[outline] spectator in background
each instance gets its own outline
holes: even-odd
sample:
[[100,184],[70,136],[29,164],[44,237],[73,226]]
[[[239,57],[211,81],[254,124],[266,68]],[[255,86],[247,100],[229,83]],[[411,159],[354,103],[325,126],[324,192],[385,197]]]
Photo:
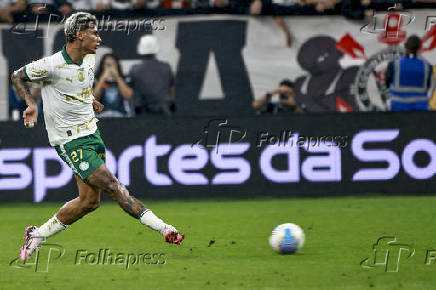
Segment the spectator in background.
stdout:
[[196,8],[203,8],[207,10],[212,12],[216,12],[235,13],[246,14],[249,6],[250,0],[194,0],[193,3]]
[[[254,0],[250,5],[250,14],[253,15],[267,14],[272,15],[276,14],[273,8],[274,8],[273,3],[275,1],[267,0]],[[277,24],[284,34],[286,39],[286,44],[289,48],[292,44],[292,36],[287,26],[282,17],[277,16],[273,18]],[[276,0],[283,4],[285,0]]]
[[112,0],[112,9],[123,10],[130,9],[139,9],[143,8],[152,9],[157,8],[159,5],[159,0]]
[[147,9],[155,9],[159,7],[160,3],[160,1],[158,0],[142,0],[143,4],[138,7],[139,8],[143,8],[145,7]]
[[0,21],[2,22],[13,23],[14,21],[14,14],[20,13],[26,10],[26,1],[24,0],[3,0],[5,1],[0,1]]
[[282,17],[274,17],[274,19],[276,23],[285,35],[286,41],[286,45],[289,47],[291,47],[292,43],[292,35],[289,30],[287,26]]
[[252,0],[252,1],[249,8],[249,14],[252,15],[262,15],[260,14],[268,15],[272,15],[272,4],[271,0]]
[[421,46],[421,40],[417,35],[413,35],[408,37],[405,43],[405,56],[401,57],[401,58],[389,63],[385,75],[386,86],[391,89],[390,90],[391,111],[417,111],[428,110],[429,106],[428,94],[431,87],[432,89],[433,71],[433,67],[426,61],[424,59],[418,58],[418,52]]
[[229,0],[211,0],[210,2],[210,6],[216,8],[223,8],[229,6]]
[[337,4],[340,4],[342,0],[306,0],[305,3],[314,5],[317,12],[324,13],[325,10],[330,10],[335,8]]
[[349,19],[359,20],[366,19],[370,19],[372,18],[374,14],[374,10],[370,9],[371,1],[372,0],[342,0],[341,9],[344,16]]
[[135,111],[137,115],[158,114],[169,115],[175,111],[174,97],[175,93],[174,78],[170,65],[168,63],[158,60],[156,56],[160,49],[156,37],[152,35],[145,35],[140,40],[138,46],[138,54],[143,55],[143,59],[141,64],[134,65],[131,69],[129,76],[130,76],[134,93],[134,97]]
[[72,7],[75,11],[82,10],[86,10],[105,11],[111,8],[111,0],[68,0]]
[[252,104],[253,108],[259,113],[265,112],[274,114],[283,113],[299,113],[303,112],[304,105],[300,106],[296,101],[295,96],[294,83],[287,79],[280,82],[279,87],[272,91],[267,93],[263,96],[258,99],[253,101]]
[[98,70],[96,74],[96,83],[93,90],[94,97],[104,105],[104,111],[98,116],[103,117],[122,117],[131,116],[131,109],[128,100],[132,99],[133,95],[133,91],[126,82],[122,73],[118,59],[112,54],[105,54],[101,59]]
[[192,6],[192,0],[160,0],[161,4],[161,7],[168,9],[182,9],[191,8]]
[[28,4],[30,7],[31,12],[36,15],[51,14],[56,14],[60,13],[63,16],[67,16],[71,14],[72,10],[71,3],[65,0],[27,0]]
[[[267,14],[265,15],[280,14],[280,7],[295,7],[297,12],[301,7],[305,7],[306,12],[313,12],[309,14],[317,13],[324,13],[324,11],[336,9],[336,6],[341,3],[342,0],[252,0],[250,7],[250,14],[252,15]],[[290,9],[286,9],[289,14]]]
[[198,8],[224,8],[229,6],[232,0],[195,0],[195,7]]

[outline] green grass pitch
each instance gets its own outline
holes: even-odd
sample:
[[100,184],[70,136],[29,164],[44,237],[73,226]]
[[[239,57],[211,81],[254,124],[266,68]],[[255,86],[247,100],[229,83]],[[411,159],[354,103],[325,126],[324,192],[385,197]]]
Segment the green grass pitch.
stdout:
[[[436,260],[435,197],[424,196],[420,197],[381,197],[294,199],[264,199],[245,201],[214,200],[200,201],[146,201],[153,211],[186,234],[186,239],[181,247],[164,243],[162,237],[142,225],[123,212],[114,202],[105,201],[99,209],[80,220],[62,233],[48,239],[47,243],[59,245],[65,249],[65,253],[60,259],[55,259],[59,253],[55,250],[49,262],[43,262],[48,251],[42,252],[37,264],[31,264],[9,263],[16,258],[23,240],[24,227],[31,224],[40,225],[55,213],[61,204],[46,203],[40,204],[4,204],[0,206],[1,247],[0,254],[0,289],[195,289],[434,289],[436,284]],[[272,251],[268,243],[268,238],[275,225],[292,221],[302,227],[306,235],[306,244],[298,255],[279,255]],[[113,254],[163,254],[160,258],[148,260],[159,264],[148,264],[139,258],[140,263],[127,266],[120,257],[118,264],[87,263],[83,257],[80,264],[75,264],[78,250],[84,255],[91,253],[98,254],[99,249],[107,249]],[[379,258],[389,251],[388,265],[369,263],[369,267],[361,267],[361,261],[373,255],[372,245],[382,236],[395,236],[399,245],[383,245],[378,248]],[[399,250],[399,262],[393,258]],[[413,248],[415,254],[407,258]],[[398,263],[398,272],[393,271]],[[409,248],[402,252],[402,247]]]

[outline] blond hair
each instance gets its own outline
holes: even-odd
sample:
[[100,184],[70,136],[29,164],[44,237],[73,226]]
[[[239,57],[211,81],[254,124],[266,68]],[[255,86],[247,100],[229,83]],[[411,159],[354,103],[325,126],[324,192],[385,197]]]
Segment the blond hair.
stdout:
[[75,41],[77,31],[81,31],[86,30],[91,22],[97,25],[97,21],[95,16],[89,13],[85,12],[78,12],[71,15],[71,16],[66,19],[64,27],[64,32],[66,39],[67,42],[71,42]]

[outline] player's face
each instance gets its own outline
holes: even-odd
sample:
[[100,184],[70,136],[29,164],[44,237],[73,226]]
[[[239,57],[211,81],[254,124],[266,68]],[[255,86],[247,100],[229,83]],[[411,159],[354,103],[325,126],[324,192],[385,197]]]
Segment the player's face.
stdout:
[[83,36],[83,42],[82,44],[87,53],[95,54],[97,49],[101,42],[101,40],[97,27],[94,23],[90,23],[89,28],[85,30],[85,32]]

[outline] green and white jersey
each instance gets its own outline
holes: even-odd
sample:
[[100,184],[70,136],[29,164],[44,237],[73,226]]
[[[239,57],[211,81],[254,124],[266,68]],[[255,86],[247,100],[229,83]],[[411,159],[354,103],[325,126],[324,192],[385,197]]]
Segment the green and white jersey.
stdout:
[[81,63],[74,63],[68,55],[65,46],[62,50],[52,55],[31,63],[24,67],[24,71],[29,81],[42,82],[42,93],[44,117],[48,134],[49,141],[52,146],[61,145],[77,138],[93,134],[97,129],[95,116],[92,105],[94,98],[92,91],[94,80],[95,54],[90,54],[86,55]]

